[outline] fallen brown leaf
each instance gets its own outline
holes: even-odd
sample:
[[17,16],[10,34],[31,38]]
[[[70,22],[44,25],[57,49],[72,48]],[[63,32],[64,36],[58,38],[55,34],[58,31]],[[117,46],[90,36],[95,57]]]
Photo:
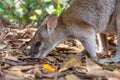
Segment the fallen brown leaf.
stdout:
[[66,80],[80,80],[77,76],[73,74],[70,74],[65,76]]
[[2,42],[0,39],[0,49],[5,49],[7,46],[6,42],[2,40]]
[[14,66],[9,69],[10,70],[19,70],[24,71],[35,68],[35,66],[25,65],[27,66]]
[[6,73],[5,76],[8,80],[12,79],[15,80],[23,80],[24,78],[24,74],[25,73],[21,72],[21,70],[6,70],[5,73]]
[[119,78],[120,78],[120,72],[114,72],[106,70],[103,70],[103,68],[89,59],[87,57],[86,59],[86,66],[88,71],[87,74],[95,75],[100,76],[106,76],[104,77],[109,76]]
[[61,69],[57,72],[61,72],[66,70],[72,67],[79,66],[82,64],[80,59],[79,56],[72,56],[72,57],[63,63],[62,68],[59,68]]

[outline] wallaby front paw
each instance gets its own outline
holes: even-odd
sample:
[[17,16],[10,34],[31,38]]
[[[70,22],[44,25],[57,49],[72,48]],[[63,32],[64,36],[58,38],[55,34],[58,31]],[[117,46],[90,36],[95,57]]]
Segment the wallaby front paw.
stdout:
[[116,56],[112,58],[108,58],[100,59],[96,62],[100,64],[106,63],[113,62],[120,62],[120,56]]
[[92,57],[92,61],[97,62],[98,61],[98,57],[94,57],[93,59]]
[[113,62],[112,58],[107,58],[103,59],[99,59],[97,62],[97,63],[102,64],[108,62]]

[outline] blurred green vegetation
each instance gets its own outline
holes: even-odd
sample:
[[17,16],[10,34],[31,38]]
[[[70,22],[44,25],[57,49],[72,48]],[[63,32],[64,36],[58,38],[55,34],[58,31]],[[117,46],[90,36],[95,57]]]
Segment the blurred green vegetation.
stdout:
[[39,26],[41,23],[41,21],[44,15],[45,16],[47,14],[57,14],[59,16],[63,10],[67,8],[74,0],[1,0],[0,3],[0,17],[2,18],[6,18],[10,20],[10,21],[15,23],[26,24],[33,23],[35,25]]

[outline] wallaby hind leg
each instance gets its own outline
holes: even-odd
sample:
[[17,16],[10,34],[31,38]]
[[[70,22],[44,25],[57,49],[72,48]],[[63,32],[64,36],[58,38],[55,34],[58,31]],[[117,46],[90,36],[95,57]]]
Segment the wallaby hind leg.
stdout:
[[100,64],[107,62],[120,62],[120,36],[119,34],[118,44],[118,48],[114,57],[111,58],[101,59],[98,60],[98,63],[102,63]]
[[119,14],[117,14],[116,19],[116,30],[118,31],[116,31],[118,34],[118,48],[114,57],[110,58],[102,59],[98,60],[98,63],[113,62],[120,62],[120,17],[119,13],[120,15],[120,11],[118,12]]

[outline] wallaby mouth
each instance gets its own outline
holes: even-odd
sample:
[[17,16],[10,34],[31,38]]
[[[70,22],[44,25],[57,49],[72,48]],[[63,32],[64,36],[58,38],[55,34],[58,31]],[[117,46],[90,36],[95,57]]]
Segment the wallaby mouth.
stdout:
[[43,53],[39,52],[37,53],[31,52],[28,54],[32,57],[37,58],[41,58],[42,59],[46,57],[48,53],[46,52],[41,52]]
[[34,58],[41,58],[41,59],[45,58],[47,54],[41,54],[39,53],[35,55],[34,54]]

